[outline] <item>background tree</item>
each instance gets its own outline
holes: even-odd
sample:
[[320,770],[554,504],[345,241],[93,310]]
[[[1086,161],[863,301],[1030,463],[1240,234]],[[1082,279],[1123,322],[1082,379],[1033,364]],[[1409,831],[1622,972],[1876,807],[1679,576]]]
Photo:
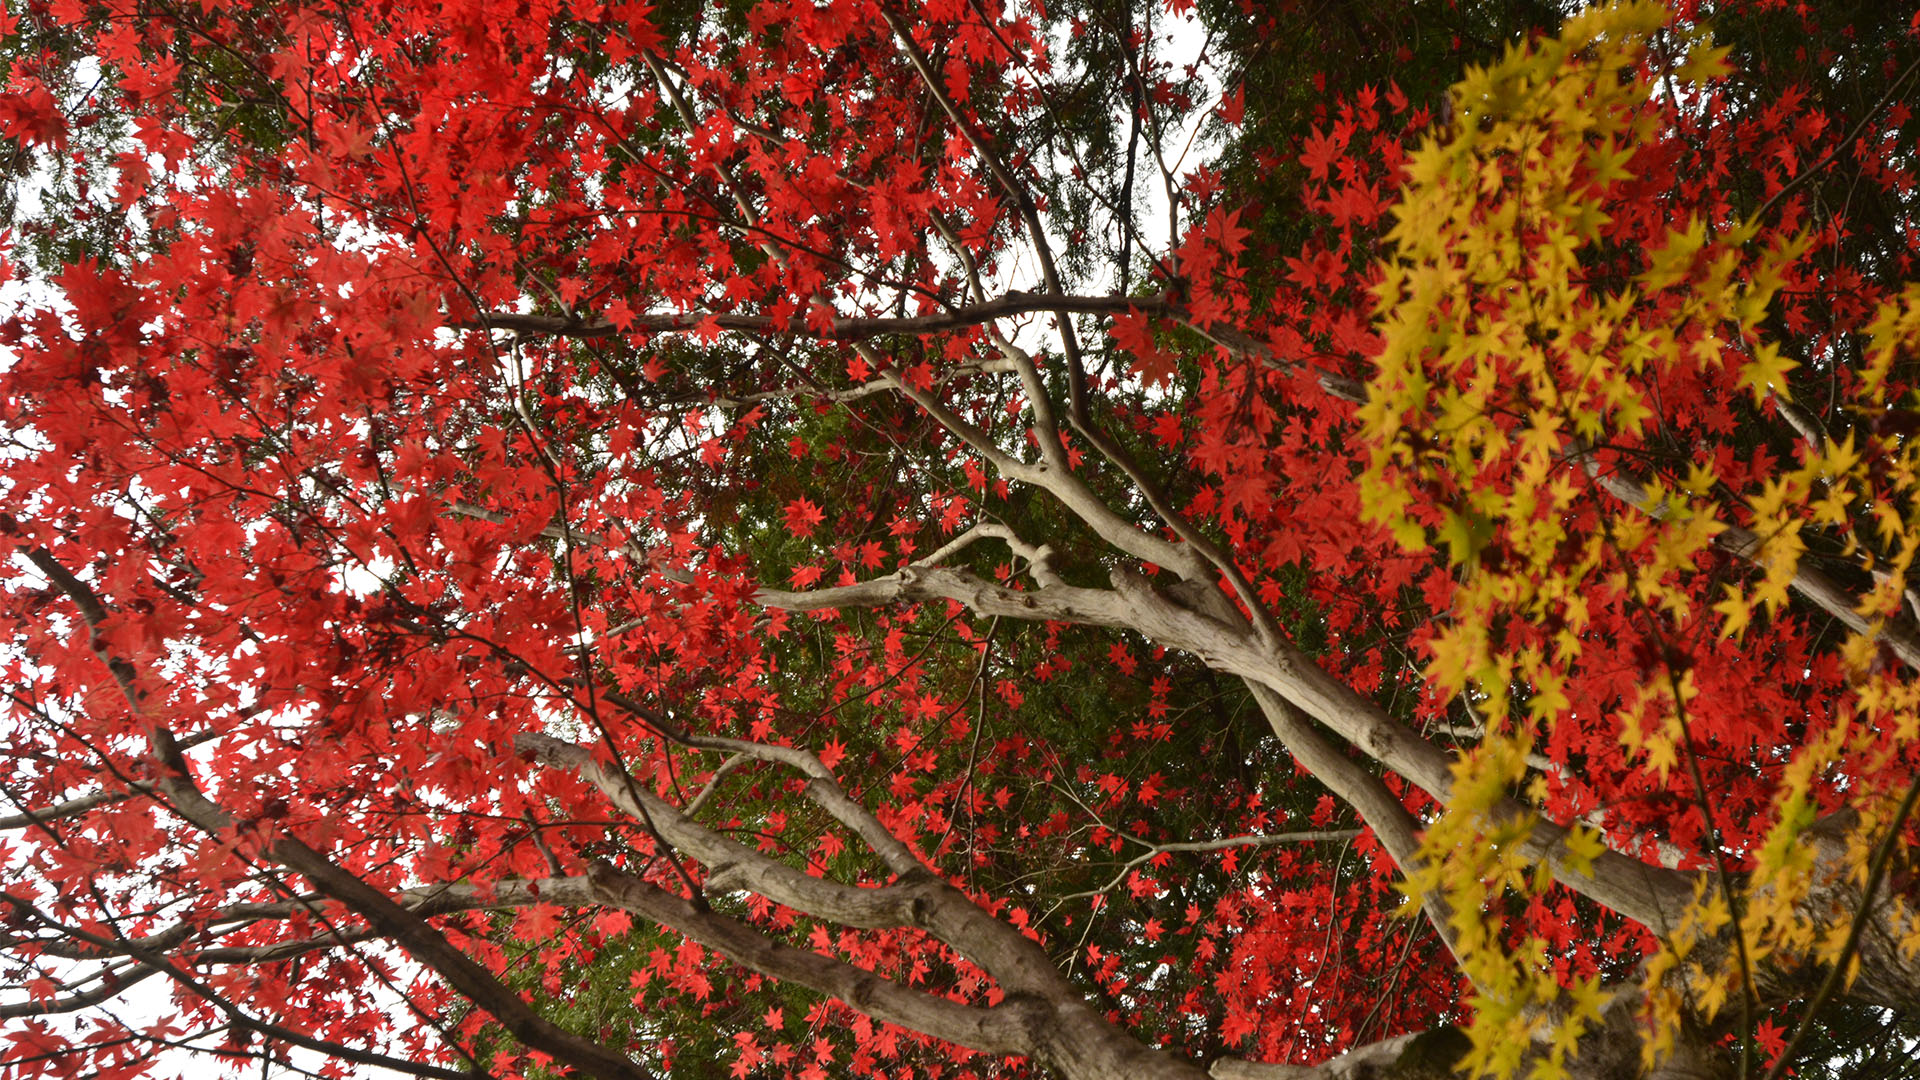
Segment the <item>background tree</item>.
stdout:
[[[1559,26],[1531,7],[1202,10],[1208,44],[1165,37],[1189,7],[280,5],[31,5],[7,19],[9,169],[56,178],[13,255],[37,291],[1,324],[8,445],[10,826],[5,1071],[140,1075],[183,1047],[239,1068],[385,1068],[418,1075],[1198,1075],[1535,1070],[1598,1077],[1866,1069],[1918,997],[1911,904],[1915,638],[1909,608],[1912,345],[1910,27],[1821,9],[1733,21],[1730,69],[1693,12],[1629,5]],[[134,985],[168,987],[168,1017],[154,1025],[124,1002]]]

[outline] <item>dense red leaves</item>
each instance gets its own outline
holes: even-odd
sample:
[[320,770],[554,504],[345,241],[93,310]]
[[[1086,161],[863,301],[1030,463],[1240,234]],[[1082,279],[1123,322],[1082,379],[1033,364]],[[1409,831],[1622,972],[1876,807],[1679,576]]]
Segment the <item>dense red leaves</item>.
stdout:
[[788,530],[795,536],[804,538],[812,535],[813,531],[824,519],[824,513],[808,499],[797,499],[787,505],[784,515]]
[[39,79],[29,77],[20,80],[0,96],[0,134],[26,145],[44,144],[57,148],[63,143],[67,128],[65,119],[52,93]]
[[[511,759],[512,738],[572,696],[594,711],[568,644],[628,624],[603,660],[612,681],[633,696],[682,702],[718,729],[767,737],[761,616],[740,606],[754,585],[690,531],[700,512],[621,460],[661,441],[692,440],[711,469],[727,455],[700,415],[565,389],[573,361],[565,345],[512,346],[444,329],[514,303],[529,280],[551,274],[565,303],[591,306],[623,329],[637,311],[703,299],[717,270],[731,303],[794,315],[852,259],[899,257],[937,190],[974,232],[997,216],[966,176],[942,180],[939,147],[902,146],[914,133],[840,110],[834,149],[821,154],[802,140],[830,132],[794,109],[841,93],[800,39],[722,70],[674,74],[715,118],[681,145],[641,151],[636,133],[680,126],[657,102],[608,103],[591,92],[581,62],[602,54],[635,70],[660,40],[643,6],[576,12],[357,5],[289,11],[280,37],[241,41],[247,27],[207,13],[193,31],[242,50],[241,90],[277,96],[293,139],[275,159],[235,146],[232,163],[165,194],[172,238],[131,268],[82,261],[53,276],[67,313],[32,313],[13,335],[21,353],[7,379],[8,425],[31,424],[37,445],[10,470],[10,545],[44,548],[87,582],[111,613],[93,634],[38,599],[23,615],[9,684],[32,686],[10,754],[40,760],[22,790],[32,803],[151,772],[143,733],[156,713],[183,735],[215,736],[192,760],[197,779],[245,824],[211,843],[141,799],[61,828],[60,843],[36,845],[25,896],[64,917],[96,918],[123,902],[165,851],[193,851],[171,907],[121,925],[136,935],[263,893],[248,860],[259,831],[292,830],[382,885],[542,876],[550,871],[521,818],[605,820],[606,808],[565,775],[529,775]],[[369,957],[265,969],[244,1003],[346,1042],[393,1039],[376,980],[340,976]],[[102,51],[125,66],[120,100],[173,170],[184,166],[167,58],[146,51],[176,30],[101,10]],[[792,259],[726,274],[751,249],[713,228],[712,175],[722,167],[753,178],[763,234],[791,248]],[[45,88],[28,82],[7,95],[7,136],[56,142],[62,120]],[[755,139],[741,167],[724,108],[763,109],[799,126],[789,141]],[[803,40],[822,46],[868,24],[799,7]],[[612,727],[616,747],[637,761],[659,756],[642,723],[624,716]],[[604,827],[541,830],[572,865]],[[95,652],[133,664],[139,715],[105,676]],[[520,940],[551,939],[559,908],[534,907],[514,923]],[[788,522],[803,537],[824,519],[815,503],[796,498]],[[112,1043],[86,1069],[108,1069],[128,1049]],[[891,558],[870,541],[858,567],[867,572]],[[639,574],[607,542],[646,550]],[[542,540],[558,529],[601,546]],[[676,988],[704,999],[691,971]],[[67,884],[95,881],[95,902]],[[551,53],[515,44],[553,39]]]
[[[963,285],[933,226],[935,212],[981,266],[1013,261],[1024,221],[867,4],[759,3],[711,34],[686,34],[643,4],[382,3],[151,12],[120,2],[48,6],[115,74],[99,103],[133,118],[113,200],[146,213],[141,233],[47,274],[61,304],[31,303],[5,324],[6,543],[50,555],[103,604],[100,621],[40,576],[6,594],[11,792],[36,807],[96,789],[137,796],[49,825],[7,853],[28,871],[8,887],[17,931],[30,904],[74,934],[179,934],[179,961],[263,1020],[417,1061],[454,1060],[435,1024],[509,1076],[532,1059],[489,1042],[445,987],[371,950],[200,965],[198,951],[309,939],[345,914],[322,905],[224,937],[216,913],[296,887],[260,867],[274,836],[296,835],[382,888],[542,878],[610,858],[679,893],[688,872],[574,775],[517,759],[513,736],[562,725],[664,792],[696,792],[717,764],[658,737],[665,728],[806,746],[963,889],[1012,866],[1051,876],[1098,857],[1102,871],[1206,822],[1221,836],[1353,823],[1315,787],[1274,797],[1292,762],[1209,718],[1195,669],[1153,647],[1054,626],[1017,638],[948,604],[788,615],[752,603],[759,586],[851,584],[907,565],[974,523],[1030,511],[978,455],[912,409],[869,408],[855,392],[886,373],[1023,453],[1022,405],[979,373],[988,345],[978,330],[889,344],[881,363],[802,334],[741,348],[716,317],[753,314],[829,337],[839,317],[923,314],[961,303]],[[1346,682],[1432,730],[1451,730],[1460,710],[1428,695],[1418,672],[1456,571],[1362,523],[1353,407],[1327,386],[1368,375],[1375,260],[1406,151],[1433,119],[1392,86],[1329,104],[1297,148],[1312,235],[1277,249],[1199,173],[1168,293],[1191,325],[1241,327],[1279,362],[1177,346],[1137,310],[1111,324],[1134,377],[1097,386],[1182,476],[1183,510],[1219,534],[1263,601]],[[1044,912],[1019,891],[976,898],[1043,942],[1147,1041],[1296,1062],[1455,1015],[1462,989],[1433,936],[1401,909],[1391,864],[1364,833],[1357,841],[1154,859],[1091,902]],[[1792,93],[1750,109],[1730,94],[1661,109],[1664,131],[1601,196],[1609,224],[1592,286],[1625,278],[1685,213],[1719,221],[1776,196],[1769,227],[1810,233],[1778,318],[1812,357],[1840,349],[1883,288],[1856,271],[1849,224],[1790,185],[1823,153],[1847,154],[1865,183],[1906,194],[1913,180],[1884,153],[1912,121],[1896,106],[1841,145],[1834,120]],[[638,941],[628,916],[542,903],[501,919],[461,913],[439,924],[482,963],[556,999],[584,993],[577,969],[635,948],[626,1001],[727,1023],[734,1073],[982,1075],[1009,1068],[823,1001],[770,1007],[764,983],[687,942]],[[1743,851],[1763,836],[1782,746],[1806,738],[1847,692],[1815,623],[1791,615],[1730,643],[1707,613],[1725,565],[1704,576],[1682,646],[1705,703],[1692,728],[1726,847]],[[1708,831],[1688,781],[1629,761],[1612,708],[1657,664],[1624,592],[1601,589],[1565,716],[1545,739],[1544,812],[1563,822],[1601,813],[1622,849],[1705,862]],[[910,28],[970,128],[1016,132],[1045,113],[1032,73],[1048,71],[1039,13],[934,2]],[[1764,483],[1784,450],[1729,440],[1752,411],[1730,365],[1647,374],[1664,409],[1654,438],[1601,448],[1608,463],[1676,472],[1708,460],[1735,493]],[[754,897],[737,912],[773,935],[966,1004],[1001,1000],[980,969],[923,935],[822,926]],[[34,1019],[12,1028],[0,1070],[133,1076],[159,1041],[227,1021],[180,984],[171,1036],[105,1016],[67,1033]],[[875,884],[887,876],[796,798],[798,780],[752,772],[723,825],[812,872]],[[1648,940],[1610,916],[1555,896],[1516,916],[1552,940],[1563,979],[1629,968]],[[237,824],[209,837],[148,798],[155,722],[192,741],[188,769]],[[208,99],[271,101],[284,142],[197,147],[186,84]],[[59,151],[71,121],[42,78],[17,74],[0,99],[0,137]],[[60,999],[73,962],[16,951],[35,999]],[[604,1036],[665,1069],[676,1045],[630,1027]],[[502,332],[526,310],[581,338]],[[1118,701],[1127,718],[1093,735],[1068,726]],[[1068,692],[1069,674],[1102,684],[1094,705]],[[694,321],[689,338],[651,336],[672,315]],[[1887,266],[1911,274],[1912,228]],[[403,1021],[394,986],[434,1023]],[[174,42],[222,62],[181,67]]]

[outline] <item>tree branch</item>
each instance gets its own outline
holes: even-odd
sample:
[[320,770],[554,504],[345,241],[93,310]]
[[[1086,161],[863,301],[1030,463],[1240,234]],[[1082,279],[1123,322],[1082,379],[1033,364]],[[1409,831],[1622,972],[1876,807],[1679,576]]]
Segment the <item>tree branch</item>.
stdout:
[[[1192,653],[1213,668],[1265,686],[1363,752],[1444,802],[1451,789],[1452,756],[1401,724],[1380,707],[1329,674],[1289,641],[1259,641],[1244,624],[1230,625],[1185,603],[1181,587],[1160,591],[1148,580],[1123,568],[1114,570],[1112,591],[1054,585],[1023,592],[994,584],[957,569],[908,567],[892,575],[852,585],[799,593],[761,590],[755,600],[770,607],[805,610],[934,598],[958,601],[979,614],[1029,620],[1052,620],[1133,630],[1158,643]],[[1566,849],[1567,829],[1539,819],[1519,849],[1530,860],[1545,862],[1564,885],[1658,931],[1691,901],[1694,875],[1650,866],[1617,852],[1604,852],[1584,871]],[[1532,816],[1529,809],[1509,799],[1500,810],[1503,814]]]
[[1025,999],[1014,998],[999,1006],[983,1009],[965,1006],[934,995],[908,989],[850,964],[780,943],[759,930],[660,889],[635,876],[598,863],[589,872],[597,902],[626,910],[668,927],[754,971],[811,988],[841,1000],[872,1017],[977,1050],[995,1054],[1024,1055],[1035,1052],[1034,1034],[1045,1011]]
[[1363,833],[1358,829],[1301,831],[1275,834],[1247,834],[1204,841],[1190,841],[1163,843],[1151,843],[1123,833],[1123,837],[1148,848],[1145,852],[1127,861],[1107,884],[1095,889],[1064,895],[1061,900],[1081,899],[1108,894],[1121,884],[1132,871],[1164,854],[1213,852],[1247,847],[1256,848],[1288,844],[1306,844],[1354,839]]
[[553,336],[580,339],[612,338],[628,332],[679,333],[709,329],[766,334],[785,334],[825,340],[851,341],[891,335],[917,336],[982,326],[1003,318],[1046,312],[1104,315],[1124,314],[1131,308],[1157,312],[1166,304],[1163,297],[1057,296],[1012,290],[993,300],[960,306],[941,313],[904,317],[853,317],[831,312],[830,308],[817,309],[826,316],[798,316],[782,319],[761,315],[709,312],[635,315],[625,328],[597,319],[490,311],[471,321],[453,324],[455,328],[514,332],[523,336]]
[[[1069,1077],[1099,1078],[1134,1075],[1200,1080],[1201,1072],[1189,1064],[1145,1047],[1090,1006],[1066,980],[1039,944],[980,908],[970,898],[928,870],[864,808],[845,795],[817,759],[803,751],[730,740],[708,740],[715,746],[786,764],[811,777],[808,793],[876,848],[900,876],[894,883],[874,888],[856,888],[809,875],[692,822],[654,793],[624,782],[583,748],[543,734],[527,733],[516,741],[522,750],[545,764],[574,770],[627,813],[650,812],[663,837],[710,868],[709,889],[747,889],[806,914],[862,929],[911,926],[927,932],[988,973],[1022,1008],[1009,1019],[986,1022],[976,1010],[926,1020],[952,1026],[936,1029],[911,1020],[918,1029],[975,1048],[985,1039],[1013,1038],[1000,1024],[1018,1025],[1021,1053],[1057,1066]],[[637,881],[607,879],[606,895],[698,940],[710,932],[713,946],[756,970],[822,989],[877,1017],[904,1024],[894,1010],[917,1008],[917,992],[856,981],[827,958],[786,949],[755,931],[742,928],[752,938],[738,937],[730,921]]]
[[[270,842],[265,852],[274,861],[307,877],[321,892],[346,904],[386,937],[447,980],[451,986],[493,1016],[519,1041],[604,1080],[653,1080],[651,1074],[629,1058],[558,1027],[539,1015],[514,991],[457,948],[425,920],[287,832]],[[228,832],[235,823],[233,816],[206,797],[195,784],[172,732],[160,721],[149,728],[155,758],[163,776],[154,782],[173,811],[214,837]],[[96,629],[106,616],[107,606],[42,548],[28,555],[74,602],[89,626]],[[109,667],[136,712],[140,709],[132,665],[95,640],[94,650]]]
[[[1874,625],[1856,610],[1859,598],[1801,558],[1789,587],[1856,633],[1875,635],[1905,666],[1920,672],[1920,632],[1904,620],[1890,619]],[[1578,454],[1590,476],[1607,492],[1632,507],[1660,520],[1666,516],[1666,508],[1656,503],[1643,485],[1618,472],[1604,472],[1589,452]],[[1765,542],[1750,530],[1728,522],[1724,530],[1713,537],[1713,546],[1748,563],[1754,563],[1764,552]]]
[[1209,1074],[1212,1080],[1448,1080],[1452,1075],[1451,1065],[1466,1050],[1466,1036],[1456,1028],[1447,1027],[1425,1032],[1403,1034],[1359,1047],[1314,1066],[1253,1062],[1237,1058],[1219,1058],[1210,1065]]

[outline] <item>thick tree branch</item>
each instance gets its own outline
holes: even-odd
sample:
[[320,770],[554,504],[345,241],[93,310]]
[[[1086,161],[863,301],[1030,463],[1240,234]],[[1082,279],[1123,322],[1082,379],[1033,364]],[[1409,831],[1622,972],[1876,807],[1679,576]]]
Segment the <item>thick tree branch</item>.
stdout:
[[[266,852],[274,861],[305,876],[321,892],[347,905],[387,938],[445,978],[451,986],[500,1021],[521,1042],[604,1080],[652,1080],[651,1074],[629,1058],[558,1027],[539,1015],[514,991],[457,948],[421,917],[290,834],[283,834],[271,842]],[[162,722],[149,725],[154,755],[162,775],[154,784],[172,810],[213,837],[225,834],[235,825],[234,817],[205,796],[194,782],[174,736]],[[28,555],[75,603],[89,627],[97,630],[107,613],[106,605],[42,548]],[[132,664],[96,642],[95,651],[107,665],[137,712],[139,701]]]
[[912,990],[835,959],[782,944],[757,929],[655,887],[639,878],[598,864],[589,873],[595,898],[602,904],[618,907],[670,928],[752,970],[833,996],[874,1018],[916,1030],[953,1043],[989,1053],[1019,1055],[1034,1053],[1045,1009],[1019,997],[987,1010],[961,1005],[941,997]]
[[[976,1010],[928,1020],[956,1028],[915,1027],[965,1045],[985,1048],[980,1040],[1012,1037],[1001,1025],[1018,1025],[1021,1048],[1001,1051],[1028,1054],[1079,1080],[1151,1075],[1196,1080],[1202,1075],[1194,1066],[1143,1046],[1089,1005],[1061,974],[1041,945],[983,910],[959,890],[937,877],[843,791],[813,756],[797,749],[712,739],[715,748],[750,754],[795,768],[811,778],[808,793],[875,847],[899,876],[895,883],[875,888],[855,888],[808,875],[694,823],[653,793],[626,783],[617,772],[598,763],[583,747],[531,732],[520,737],[517,745],[542,763],[578,772],[625,812],[649,812],[664,838],[710,867],[709,889],[747,889],[809,915],[860,928],[911,926],[927,932],[988,973],[1022,1007],[1016,1019],[985,1021]],[[821,989],[876,1017],[906,1024],[892,1010],[915,1008],[914,998],[889,998],[899,988],[854,981],[832,961],[809,953],[796,956],[752,929],[742,938],[721,915],[697,913],[691,904],[625,878],[621,902],[700,941],[702,933],[714,934],[710,943],[751,968]]]
[[[595,761],[586,748],[538,733],[526,733],[516,739],[520,749],[545,765],[572,770],[600,790],[615,806],[635,817],[650,815],[668,843],[709,868],[708,891],[748,890],[814,917],[858,928],[875,929],[910,926],[931,932],[1011,990],[1049,997],[1073,993],[1041,949],[1014,930],[983,912],[972,901],[933,875],[910,851],[828,779],[810,776],[809,794],[846,822],[879,853],[900,880],[877,888],[858,888],[808,874],[694,822],[665,800],[641,786],[626,784],[619,773]],[[781,760],[778,747],[760,747],[762,760]]]
[[[1858,612],[1859,598],[1817,569],[1803,556],[1790,583],[1791,588],[1856,633],[1873,634],[1907,667],[1920,672],[1920,632],[1904,619],[1892,619],[1873,624]],[[1643,485],[1617,472],[1605,472],[1590,454],[1581,454],[1585,467],[1602,489],[1632,507],[1658,519],[1666,516],[1666,508],[1656,503]],[[1711,541],[1718,549],[1752,564],[1764,554],[1765,542],[1752,531],[1731,523]]]
[[[943,568],[910,568],[856,585],[799,593],[763,590],[755,596],[765,606],[800,610],[881,604],[898,600],[943,599],[961,602],[978,614],[1030,620],[1046,619],[1134,630],[1163,645],[1191,652],[1215,669],[1267,687],[1366,754],[1443,801],[1452,789],[1452,756],[1399,723],[1378,706],[1321,669],[1310,657],[1287,641],[1261,642],[1242,625],[1232,626],[1194,608],[1179,589],[1159,590],[1149,580],[1125,570],[1114,571],[1112,591],[1057,585],[1022,592],[987,582],[962,571]],[[1567,829],[1539,820],[1520,849],[1527,858],[1547,863],[1561,883],[1645,925],[1661,930],[1692,900],[1693,875],[1650,866],[1615,852],[1605,852],[1584,871],[1566,848]],[[1510,800],[1505,813],[1527,815],[1526,808]]]
[[1450,1080],[1453,1064],[1466,1049],[1466,1036],[1456,1028],[1442,1028],[1433,1031],[1404,1034],[1364,1045],[1314,1066],[1252,1062],[1237,1058],[1218,1058],[1208,1069],[1213,1080]]
[[0,830],[13,830],[36,827],[48,823],[80,816],[98,807],[120,803],[151,790],[151,785],[135,781],[130,792],[98,791],[38,809],[27,809],[18,814],[0,818]]
[[[1424,862],[1419,851],[1418,823],[1380,779],[1326,741],[1294,707],[1269,686],[1249,679],[1245,682],[1275,734],[1300,765],[1316,777],[1360,815],[1373,831],[1404,876],[1416,875]],[[1439,896],[1429,894],[1421,899],[1426,917],[1450,952],[1458,956],[1458,933],[1450,906]]]

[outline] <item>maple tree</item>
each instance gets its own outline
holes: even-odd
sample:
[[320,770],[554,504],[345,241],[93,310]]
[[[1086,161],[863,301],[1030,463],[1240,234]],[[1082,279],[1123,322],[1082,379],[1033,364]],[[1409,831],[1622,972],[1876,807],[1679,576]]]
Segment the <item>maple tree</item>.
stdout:
[[1220,54],[1168,37],[1193,4],[525,3],[31,3],[3,15],[7,173],[51,178],[39,216],[17,205],[5,276],[24,283],[0,327],[7,759],[1,1075],[146,1076],[191,1053],[227,1067],[454,1076],[1332,1077],[1363,1075],[1749,1076],[1892,1067],[1920,994],[1914,855],[1920,743],[1916,365],[1920,352],[1911,108],[1920,25],[1761,5],[1719,46],[1697,5],[1618,4],[1565,22],[1514,3],[1516,23],[1410,5],[1407,39],[1376,50],[1369,24],[1321,30],[1320,78],[1265,46],[1301,15],[1209,4]]

